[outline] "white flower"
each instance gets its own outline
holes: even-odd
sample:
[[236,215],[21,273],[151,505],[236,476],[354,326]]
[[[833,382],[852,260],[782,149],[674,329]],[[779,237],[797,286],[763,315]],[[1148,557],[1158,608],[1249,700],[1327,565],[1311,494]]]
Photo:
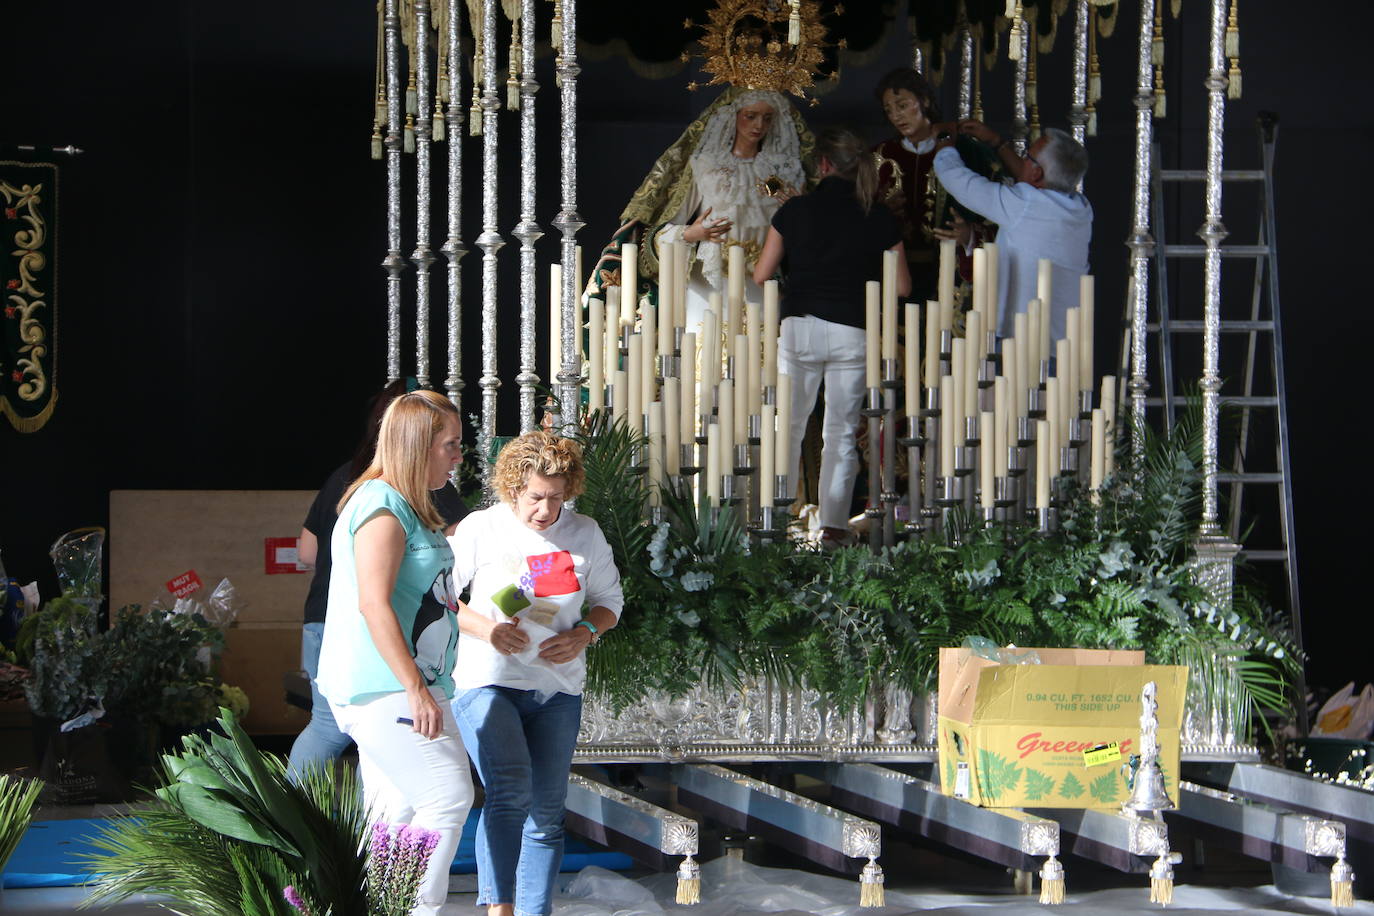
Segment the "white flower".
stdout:
[[683,574],[680,581],[684,590],[690,592],[703,591],[711,587],[714,581],[713,575],[709,572],[693,570]]

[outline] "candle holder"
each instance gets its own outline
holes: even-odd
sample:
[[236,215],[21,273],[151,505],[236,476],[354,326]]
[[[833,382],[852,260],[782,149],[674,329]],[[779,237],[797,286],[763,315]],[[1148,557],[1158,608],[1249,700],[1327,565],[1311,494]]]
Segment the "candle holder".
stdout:
[[1090,422],[1076,416],[1069,419],[1066,425],[1069,443],[1074,446],[1081,446],[1089,440],[1090,434]]
[[657,358],[659,375],[660,379],[675,378],[680,376],[680,368],[679,357],[671,354],[660,354]]
[[773,474],[773,486],[772,505],[782,507],[790,505],[794,501],[794,497],[789,493],[789,475],[783,474]]
[[1027,389],[1026,396],[1027,415],[1032,418],[1040,419],[1045,417],[1045,393],[1043,389],[1034,388]]
[[694,446],[689,443],[684,443],[679,446],[680,457],[679,460],[679,474],[680,478],[688,477],[696,474],[703,469],[695,463],[696,459]]
[[1078,392],[1078,416],[1084,419],[1091,420],[1094,398],[1094,390],[1090,389],[1083,389]]
[[736,477],[732,474],[724,474],[721,478],[721,502],[722,506],[732,506],[739,503],[740,497],[736,489]]
[[660,505],[651,505],[649,508],[649,520],[651,525],[656,527],[664,521],[664,508]]
[[757,445],[760,443],[762,424],[762,419],[760,414],[755,413],[749,415],[747,423],[747,434],[750,445]]
[[1017,417],[1017,441],[1019,446],[1026,447],[1033,445],[1036,439],[1036,433],[1037,427],[1034,419],[1030,417]]
[[981,444],[980,427],[980,418],[977,416],[969,416],[964,418],[964,437],[965,443],[969,446],[977,446]]
[[1009,476],[994,477],[994,506],[1004,508],[1014,505],[1017,501],[1016,496],[1016,481]]
[[1041,359],[1039,362],[1038,381],[1038,385],[1042,388],[1045,386],[1050,376],[1050,359]]
[[990,527],[996,520],[997,509],[993,506],[985,505],[980,506],[982,520],[985,527]]
[[943,508],[948,508],[963,504],[963,488],[960,477],[955,476],[944,476],[939,479],[938,490],[935,504]]
[[952,355],[952,347],[953,333],[951,329],[942,329],[940,332],[939,346],[940,354],[940,358],[945,361],[950,360]]
[[[726,360],[722,380],[729,380],[734,381],[737,377],[737,365],[738,357],[731,355]],[[720,388],[716,385],[716,392]]]
[[1052,507],[1038,507],[1034,510],[1035,516],[1035,520],[1038,532],[1042,535],[1047,535],[1057,527],[1057,513]]
[[993,387],[997,371],[996,363],[991,355],[987,355],[980,361],[978,376],[978,387],[982,389]]
[[1079,453],[1078,449],[1072,446],[1060,447],[1059,464],[1059,475],[1067,477],[1076,476],[1079,468]]
[[900,382],[898,368],[899,364],[897,359],[893,358],[883,358],[881,361],[882,387],[892,389],[896,389]]
[[[920,427],[920,417],[913,415],[907,415],[906,420],[907,435],[898,438],[897,443],[905,448],[918,447],[925,444],[925,438]],[[910,467],[916,467],[913,463]]]
[[777,406],[777,392],[776,385],[765,385],[762,390],[762,401],[764,405]]
[[673,347],[676,354],[681,356],[683,338],[686,332],[685,326],[674,326],[673,333]]
[[[707,431],[709,430],[710,423],[714,418],[714,413],[708,410],[700,414],[700,419],[699,426],[700,432],[694,436],[694,440],[698,446],[706,446],[708,443]],[[704,467],[704,459],[700,464]]]
[[1008,476],[1013,478],[1018,477],[1026,473],[1027,465],[1026,449],[1019,446],[1008,446]]
[[755,470],[751,459],[750,446],[743,444],[738,444],[734,446],[734,474],[738,476],[747,476],[753,474]]
[[623,324],[620,328],[618,347],[620,353],[623,357],[628,355],[630,338],[633,332],[633,324]]
[[686,477],[681,474],[669,475],[667,478],[667,486],[670,491],[680,499],[690,500],[691,488],[691,481]]
[[882,402],[882,389],[879,387],[871,387],[867,389],[867,397],[864,408],[862,410],[862,415],[869,418],[885,416],[886,411]]
[[941,411],[940,404],[939,387],[927,387],[924,391],[924,401],[919,415],[922,417],[939,417]]
[[778,527],[778,520],[776,511],[774,507],[765,503],[761,508],[759,527],[753,529],[753,533],[763,541],[770,541],[780,539],[786,534],[786,527]]
[[630,472],[637,474],[643,474],[647,472],[647,458],[648,448],[644,445],[637,445],[631,448],[630,467]]
[[956,446],[954,450],[955,454],[955,467],[954,472],[956,477],[963,477],[972,473],[977,464],[977,448],[968,446]]
[[989,360],[996,360],[999,352],[997,332],[994,330],[989,330],[985,332],[985,352]]

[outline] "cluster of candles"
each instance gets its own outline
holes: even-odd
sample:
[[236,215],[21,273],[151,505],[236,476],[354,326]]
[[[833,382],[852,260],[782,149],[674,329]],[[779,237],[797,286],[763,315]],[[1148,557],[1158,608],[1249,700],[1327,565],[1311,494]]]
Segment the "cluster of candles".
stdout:
[[[904,389],[907,432],[899,441],[910,450],[910,519],[956,505],[979,506],[989,520],[997,508],[1039,510],[1043,528],[1053,497],[1051,481],[1061,474],[1079,474],[1079,449],[1088,445],[1087,483],[1096,490],[1113,469],[1116,379],[1102,378],[1100,406],[1093,408],[1093,277],[1081,277],[1078,306],[1067,310],[1065,338],[1050,340],[1051,267],[1040,261],[1038,295],[1014,320],[1012,336],[997,340],[997,250],[992,242],[974,250],[971,300],[963,337],[954,336],[954,241],[941,243],[938,297],[924,306],[908,301],[899,316],[895,252],[885,254],[882,279],[867,283],[865,303],[867,410],[870,421],[870,515],[892,514],[898,389]],[[661,489],[671,485],[713,507],[741,501],[743,478],[755,480],[749,502],[760,511],[759,528],[773,530],[774,508],[789,504],[799,456],[790,453],[791,379],[778,371],[779,300],[777,282],[765,283],[763,303],[746,302],[744,251],[736,245],[728,249],[726,294],[713,293],[699,330],[686,328],[688,246],[674,242],[661,247],[658,307],[626,292],[637,288],[637,246],[623,246],[620,287],[607,287],[605,300],[587,300],[587,347],[583,358],[588,410],[610,409],[613,416],[648,438],[637,464],[648,474],[650,507],[661,505]],[[885,419],[888,441],[880,446],[874,434]],[[549,353],[551,369],[558,365],[556,333]],[[1033,469],[1034,487],[1015,485]],[[898,359],[898,330],[906,342],[903,360]]]

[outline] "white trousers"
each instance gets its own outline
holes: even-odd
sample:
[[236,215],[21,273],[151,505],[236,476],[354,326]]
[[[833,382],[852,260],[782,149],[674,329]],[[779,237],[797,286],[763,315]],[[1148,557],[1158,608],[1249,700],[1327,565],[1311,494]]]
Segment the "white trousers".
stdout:
[[778,354],[779,371],[789,374],[792,381],[791,454],[800,457],[801,444],[823,380],[826,393],[822,431],[823,441],[819,483],[820,523],[826,527],[848,528],[853,486],[860,465],[854,436],[864,397],[866,337],[863,329],[808,316],[786,318],[781,323]]
[[363,703],[341,705],[330,703],[341,730],[357,743],[364,798],[372,817],[393,824],[412,824],[441,834],[420,883],[413,916],[434,916],[447,900],[449,872],[474,795],[468,758],[451,711],[451,703],[437,687],[430,690],[443,715],[443,734],[432,741],[413,731],[410,725],[396,722],[398,718],[409,718],[412,714],[404,692],[389,693]]

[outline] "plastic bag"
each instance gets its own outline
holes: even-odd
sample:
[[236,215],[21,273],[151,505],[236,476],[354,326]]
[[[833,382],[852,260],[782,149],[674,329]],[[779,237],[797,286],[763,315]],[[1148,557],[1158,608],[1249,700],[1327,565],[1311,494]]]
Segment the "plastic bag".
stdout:
[[52,545],[49,552],[54,564],[62,593],[67,598],[102,599],[102,567],[103,547],[106,531],[100,527],[85,527],[68,532],[59,537]]
[[1366,740],[1374,729],[1374,685],[1366,685],[1358,695],[1354,691],[1354,682],[1352,681],[1330,698],[1319,712],[1311,731],[1312,736],[1343,738],[1351,740]]
[[1013,645],[1001,647],[991,640],[984,637],[970,636],[963,640],[961,647],[968,649],[975,655],[1002,664],[1041,664],[1041,659],[1035,650],[1021,650]]
[[228,578],[223,578],[205,599],[190,596],[178,598],[169,606],[165,603],[165,598],[161,595],[153,599],[147,606],[147,610],[161,610],[175,614],[199,614],[211,625],[222,630],[232,626],[245,604],[237,594],[236,590]]

